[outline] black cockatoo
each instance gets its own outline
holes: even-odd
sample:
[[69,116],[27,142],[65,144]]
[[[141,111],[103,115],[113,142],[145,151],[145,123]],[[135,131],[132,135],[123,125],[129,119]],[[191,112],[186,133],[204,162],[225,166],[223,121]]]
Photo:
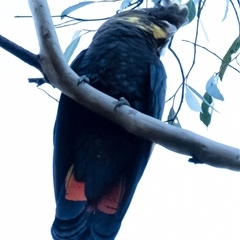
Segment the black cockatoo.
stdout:
[[[53,168],[56,205],[56,214],[51,231],[53,238],[57,240],[63,239],[80,240],[107,240],[114,239],[119,229],[124,216],[128,208],[136,188],[145,168],[152,150],[152,142],[135,136],[129,133],[121,127],[90,111],[81,106],[62,93],[59,106],[54,131],[54,153]],[[130,106],[145,114],[161,119],[164,107],[166,86],[166,76],[164,68],[159,58],[159,52],[169,39],[185,21],[188,12],[186,7],[180,7],[176,4],[171,4],[170,6],[128,11],[122,12],[112,17],[102,25],[96,33],[89,47],[78,55],[71,65],[72,69],[80,76],[85,75],[89,80],[89,84],[95,88],[117,99],[123,97],[129,102]]]

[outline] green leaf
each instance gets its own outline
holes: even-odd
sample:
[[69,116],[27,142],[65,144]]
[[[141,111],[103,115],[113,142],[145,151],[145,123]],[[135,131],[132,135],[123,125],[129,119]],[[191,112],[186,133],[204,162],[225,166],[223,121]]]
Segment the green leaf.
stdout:
[[80,35],[79,37],[80,31],[76,31],[72,39],[72,41],[66,49],[64,53],[64,57],[67,63],[68,63],[73,53],[78,45],[80,40]]
[[167,120],[168,120],[168,124],[178,127],[182,128],[179,120],[178,117],[175,118],[173,122],[172,120],[175,116],[176,114],[173,108],[174,107],[172,107],[169,112]]
[[193,0],[189,0],[186,4],[188,8],[188,23],[189,23],[195,18],[196,14],[196,8]]
[[61,19],[62,19],[70,13],[78,9],[90,4],[94,3],[96,1],[84,1],[86,2],[81,2],[75,5],[69,7],[63,11],[61,15]]
[[196,95],[203,101],[205,101],[206,105],[207,104],[209,103],[204,99],[206,98],[202,97],[200,93],[199,93],[193,88],[189,85],[186,84],[187,87]]
[[193,88],[189,85],[188,84],[184,84],[198,97],[206,104],[215,111],[218,112],[216,109],[214,109],[212,105],[208,103],[208,101],[202,96],[201,95],[200,93],[199,93]]
[[222,63],[220,67],[219,76],[221,80],[222,80],[229,63],[230,63],[232,58],[232,54],[236,53],[239,50],[240,46],[240,37],[239,35],[228,50],[223,59]]
[[187,85],[186,87],[186,91],[185,95],[186,101],[191,110],[198,112],[201,112],[201,108],[199,103],[196,98],[188,87]]
[[223,101],[224,99],[223,95],[220,92],[220,91],[217,86],[218,74],[216,75],[214,77],[214,75],[209,79],[206,85],[206,90],[208,94],[216,99]]
[[209,112],[209,105],[211,105],[213,101],[211,96],[206,92],[203,97],[204,97],[204,99],[209,103],[207,104],[203,101],[201,105],[202,112],[200,112],[200,120],[208,127],[211,121],[211,114]]

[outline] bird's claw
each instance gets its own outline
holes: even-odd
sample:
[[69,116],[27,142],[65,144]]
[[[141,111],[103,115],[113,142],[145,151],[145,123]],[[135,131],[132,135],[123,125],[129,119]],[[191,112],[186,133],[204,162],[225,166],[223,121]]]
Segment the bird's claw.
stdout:
[[115,110],[117,110],[115,109],[124,105],[130,106],[130,103],[123,97],[119,98],[119,99],[114,109]]
[[89,85],[90,81],[89,79],[86,75],[82,75],[81,77],[80,75],[77,85],[78,87],[81,83],[85,82],[83,83],[88,83]]
[[193,157],[192,159],[191,157],[188,161],[188,162],[196,164],[203,164],[204,162],[198,159]]

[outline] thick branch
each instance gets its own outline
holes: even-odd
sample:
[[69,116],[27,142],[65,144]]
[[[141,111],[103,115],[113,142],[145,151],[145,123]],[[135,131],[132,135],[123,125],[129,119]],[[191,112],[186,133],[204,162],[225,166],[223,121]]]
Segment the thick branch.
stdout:
[[127,106],[123,106],[114,110],[117,100],[98,91],[85,83],[78,84],[79,80],[79,76],[72,71],[65,62],[58,41],[52,21],[49,9],[45,0],[29,0],[29,4],[32,12],[39,41],[40,49],[40,60],[43,71],[48,77],[53,85],[60,89],[63,93],[70,97],[85,107],[95,112],[120,125],[128,131],[138,136],[143,137],[178,153],[191,156],[201,162],[217,167],[227,168],[233,170],[240,171],[240,150],[236,148],[230,147],[207,139],[189,131],[167,125],[155,119],[145,115]]
[[11,41],[1,35],[0,36],[0,47],[1,47],[14,55],[19,58],[23,61],[36,68],[40,71],[42,72],[41,65],[39,62],[38,56],[23,48]]

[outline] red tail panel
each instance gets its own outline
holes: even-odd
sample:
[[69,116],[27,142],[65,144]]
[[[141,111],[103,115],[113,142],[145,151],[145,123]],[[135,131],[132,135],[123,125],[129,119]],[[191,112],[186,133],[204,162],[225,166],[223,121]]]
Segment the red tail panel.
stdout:
[[87,199],[85,195],[85,184],[84,182],[80,182],[76,181],[75,177],[74,176],[73,169],[73,165],[72,165],[67,174],[66,178],[66,182],[65,186],[66,190],[66,194],[65,196],[66,200],[75,201],[86,201]]
[[122,183],[120,181],[118,185],[113,187],[107,194],[103,196],[97,206],[97,208],[101,211],[106,214],[115,214],[117,211],[118,207],[123,195],[124,191],[124,187]]

